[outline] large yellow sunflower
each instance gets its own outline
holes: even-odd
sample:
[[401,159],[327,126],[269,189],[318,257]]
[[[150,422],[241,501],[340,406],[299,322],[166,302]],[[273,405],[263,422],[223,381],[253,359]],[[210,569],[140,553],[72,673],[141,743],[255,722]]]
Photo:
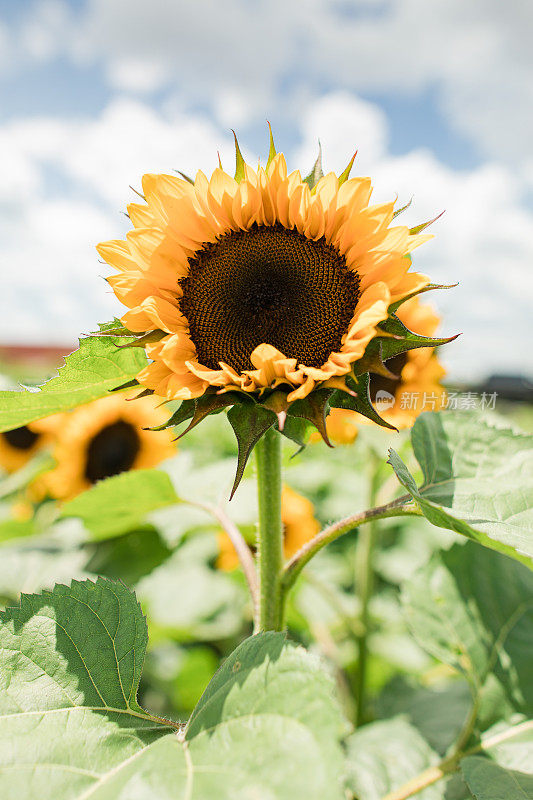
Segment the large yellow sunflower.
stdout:
[[[386,361],[386,366],[396,377],[371,374],[369,388],[371,398],[382,418],[399,429],[411,427],[418,415],[426,411],[439,410],[446,402],[446,393],[441,383],[445,371],[438,358],[436,348],[424,347],[401,353]],[[440,318],[430,305],[419,301],[419,297],[413,297],[405,302],[397,311],[397,316],[408,329],[426,337],[433,337],[440,322]],[[327,430],[330,438],[339,443],[351,443],[356,438],[359,424],[367,421],[354,411],[333,409],[327,420]]]
[[117,297],[130,309],[121,319],[125,328],[136,334],[148,334],[145,347],[151,363],[136,376],[141,385],[166,398],[187,400],[200,397],[212,387],[219,391],[237,390],[260,394],[269,388],[283,387],[289,403],[307,396],[317,386],[340,388],[389,313],[390,306],[425,287],[429,281],[424,275],[410,272],[410,251],[431,237],[412,232],[406,225],[391,225],[395,214],[393,202],[369,206],[372,189],[370,178],[349,178],[349,168],[338,178],[332,171],[313,184],[296,170],[288,174],[284,154],[276,154],[272,144],[267,167],[254,170],[243,161],[237,146],[237,171],[235,179],[218,167],[209,178],[200,170],[193,182],[170,175],[145,175],[142,182],[145,203],[127,206],[133,228],[124,241],[109,241],[98,245],[99,254],[119,273],[108,279]]
[[21,468],[38,452],[51,445],[62,415],[54,415],[48,418],[4,432],[0,433],[0,467],[10,474]]
[[150,397],[141,398],[131,402],[122,393],[101,398],[64,415],[61,427],[57,432],[53,454],[57,463],[55,468],[38,479],[40,488],[57,499],[68,500],[87,489],[99,480],[133,469],[152,467],[175,453],[169,430],[157,432],[142,430],[148,426],[152,426],[162,422],[165,416]]
[[[282,490],[281,503],[281,515],[283,527],[283,547],[285,559],[289,559],[308,541],[312,539],[320,530],[320,525],[314,515],[314,509],[312,504],[309,500],[285,485]],[[217,567],[222,570],[230,571],[238,567],[239,563],[237,554],[229,537],[225,532],[221,531],[218,536],[219,546],[219,555],[217,559]]]

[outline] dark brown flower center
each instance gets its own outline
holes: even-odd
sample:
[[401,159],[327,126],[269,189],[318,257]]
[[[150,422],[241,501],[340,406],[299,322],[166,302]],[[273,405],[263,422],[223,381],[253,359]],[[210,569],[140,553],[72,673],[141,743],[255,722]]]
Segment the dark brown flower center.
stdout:
[[189,323],[191,338],[196,348],[199,362],[212,369],[219,369],[219,362],[225,362],[239,372],[253,367],[250,358],[252,351],[262,343],[271,344],[288,357],[308,366],[321,367],[332,352],[340,350],[342,337],[347,331],[359,297],[359,280],[357,274],[348,270],[344,258],[322,238],[317,241],[310,240],[297,232],[277,224],[271,227],[254,225],[249,231],[230,232],[189,259],[190,269],[188,276],[180,281],[183,291],[179,306]]
[[119,421],[105,427],[97,434],[93,438],[88,445],[85,472],[85,478],[92,483],[128,470],[132,467],[140,448],[140,441],[136,429],[130,424],[124,421]]
[[[373,403],[376,402],[378,392],[385,392],[394,396],[400,383],[400,378],[395,379],[385,377],[371,372],[369,386],[370,396]],[[407,353],[402,353],[389,359],[385,363],[387,368],[396,375],[401,376],[401,373],[407,362]]]
[[22,426],[13,430],[4,432],[2,435],[9,445],[13,448],[21,450],[27,450],[31,449],[39,438],[39,434],[32,431],[26,426]]

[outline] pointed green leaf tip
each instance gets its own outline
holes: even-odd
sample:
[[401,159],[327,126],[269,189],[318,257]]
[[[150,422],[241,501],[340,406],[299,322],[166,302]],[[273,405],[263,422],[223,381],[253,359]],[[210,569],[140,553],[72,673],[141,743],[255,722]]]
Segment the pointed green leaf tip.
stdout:
[[319,180],[323,177],[322,158],[322,150],[320,140],[319,141],[319,149],[317,158],[311,171],[304,179],[304,182],[307,183],[312,192]]
[[276,413],[257,404],[239,404],[232,407],[228,412],[228,419],[234,431],[238,445],[238,461],[236,475],[230,497],[231,501],[242,478],[247,461],[256,444],[261,438],[277,421]]
[[272,130],[270,122],[268,122],[269,132],[269,153],[266,167],[267,169],[277,153],[274,142]]
[[242,181],[245,176],[245,162],[240,149],[235,131],[232,130],[234,137],[236,160],[236,164],[235,179],[238,182]]
[[342,186],[348,179],[356,156],[357,154],[357,150],[350,160],[346,168],[341,174],[338,179],[338,187]]
[[445,212],[443,210],[442,212],[430,220],[413,227],[408,230],[411,235],[415,235],[420,233],[435,222],[441,217],[442,217]]

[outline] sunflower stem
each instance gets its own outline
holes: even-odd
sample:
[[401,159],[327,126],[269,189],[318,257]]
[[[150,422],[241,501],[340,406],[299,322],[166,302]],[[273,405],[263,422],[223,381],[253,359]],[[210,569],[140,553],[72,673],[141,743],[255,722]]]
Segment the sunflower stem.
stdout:
[[280,581],[283,564],[283,534],[281,516],[281,436],[277,430],[270,428],[259,441],[255,448],[256,456],[259,512],[257,550],[260,593],[258,631],[281,630],[282,623],[281,585]]

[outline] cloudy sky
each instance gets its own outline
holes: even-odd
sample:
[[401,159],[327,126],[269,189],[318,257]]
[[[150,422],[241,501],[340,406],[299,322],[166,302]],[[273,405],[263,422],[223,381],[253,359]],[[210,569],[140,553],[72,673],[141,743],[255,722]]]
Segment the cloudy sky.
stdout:
[[437,282],[461,284],[455,289],[434,294],[433,301],[443,315],[443,332],[464,334],[447,348],[445,361],[453,379],[475,379],[494,371],[533,373],[531,338],[533,276],[533,3],[511,0],[234,0],[0,0],[0,264],[3,278],[0,341],[68,343],[120,310],[101,277],[108,273],[93,249],[98,240],[121,237],[128,228],[123,211],[143,172],[212,170],[219,150],[226,169],[233,169],[230,127],[237,129],[245,157],[264,157],[267,144],[266,119],[272,122],[278,147],[287,154],[290,167],[305,170],[313,163],[320,137],[326,169],[342,169],[355,149],[358,153],[354,172],[374,177],[374,200],[414,200],[404,219],[413,225],[446,210],[433,229],[436,238],[415,253],[415,267]]

